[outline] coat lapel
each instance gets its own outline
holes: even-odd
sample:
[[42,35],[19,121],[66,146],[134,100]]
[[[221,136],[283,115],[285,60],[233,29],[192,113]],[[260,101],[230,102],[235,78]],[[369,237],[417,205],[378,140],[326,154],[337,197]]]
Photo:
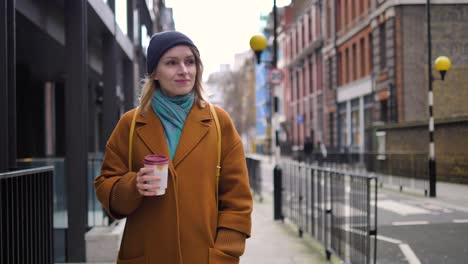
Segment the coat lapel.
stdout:
[[169,158],[169,153],[164,132],[164,129],[161,122],[154,112],[150,109],[144,115],[140,114],[137,118],[136,123],[142,123],[142,125],[137,127],[136,131],[138,135],[151,151],[152,153],[164,155]]
[[178,146],[177,147],[173,163],[175,168],[194,148],[195,148],[207,133],[211,125],[211,122],[209,122],[212,118],[208,107],[201,108],[195,103],[187,117]]

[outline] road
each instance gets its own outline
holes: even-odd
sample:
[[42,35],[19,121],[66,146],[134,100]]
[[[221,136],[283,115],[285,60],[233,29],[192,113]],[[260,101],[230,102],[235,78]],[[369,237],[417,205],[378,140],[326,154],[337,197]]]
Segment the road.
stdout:
[[378,207],[378,263],[385,263],[438,264],[442,263],[449,264],[468,263],[468,248],[465,241],[468,236],[468,211],[460,207],[442,203],[432,198],[419,197],[379,188]]
[[[399,192],[391,189],[379,188],[378,201],[378,231],[377,262],[383,264],[398,264],[402,263],[419,264],[451,264],[468,263],[468,247],[465,240],[468,236],[468,203],[456,198],[461,192],[468,193],[468,187],[455,188],[444,193],[438,192],[441,197],[445,195],[448,199],[431,198]],[[262,191],[272,193],[273,189],[273,161],[265,157],[261,165],[262,185]]]

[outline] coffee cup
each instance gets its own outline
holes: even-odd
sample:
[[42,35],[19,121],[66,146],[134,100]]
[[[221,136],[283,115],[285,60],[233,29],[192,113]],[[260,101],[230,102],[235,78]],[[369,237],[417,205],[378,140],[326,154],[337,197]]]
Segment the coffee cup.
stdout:
[[[169,159],[165,156],[164,155],[152,154],[153,155],[148,155],[144,158],[143,163],[145,168],[146,167],[153,168],[153,173],[149,175],[161,177],[160,178],[159,185],[159,189],[155,190],[155,195],[159,196],[160,195],[164,195],[167,187],[168,177],[168,171]],[[149,182],[149,184],[158,184],[158,182]]]

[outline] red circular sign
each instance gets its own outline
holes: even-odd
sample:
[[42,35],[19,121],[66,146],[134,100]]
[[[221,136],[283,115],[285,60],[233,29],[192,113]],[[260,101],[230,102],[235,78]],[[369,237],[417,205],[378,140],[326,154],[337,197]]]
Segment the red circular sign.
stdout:
[[268,74],[268,79],[270,83],[274,85],[278,85],[281,84],[284,79],[284,73],[281,69],[275,68],[270,69],[270,70]]

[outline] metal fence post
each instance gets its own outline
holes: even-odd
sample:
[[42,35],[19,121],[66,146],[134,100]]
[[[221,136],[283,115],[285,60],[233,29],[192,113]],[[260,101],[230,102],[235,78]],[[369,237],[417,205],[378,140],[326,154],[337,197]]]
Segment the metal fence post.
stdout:
[[275,165],[273,173],[274,173],[274,180],[273,185],[274,183],[274,220],[283,220],[282,207],[282,171],[279,165]]

